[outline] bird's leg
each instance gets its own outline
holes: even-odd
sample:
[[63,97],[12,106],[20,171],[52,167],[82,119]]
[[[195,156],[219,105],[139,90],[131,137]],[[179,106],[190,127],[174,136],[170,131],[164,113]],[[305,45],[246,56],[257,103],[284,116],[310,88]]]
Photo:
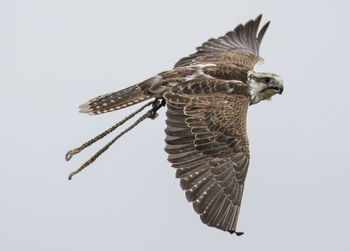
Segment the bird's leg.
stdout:
[[158,99],[154,100],[153,104],[152,105],[153,108],[150,110],[150,114],[149,118],[154,119],[158,117],[157,111],[163,106],[165,106],[166,102],[165,99],[162,98],[161,101]]
[[[138,119],[130,126],[123,131],[114,138],[107,144],[97,152],[87,161],[78,169],[70,174],[68,178],[70,181],[74,175],[80,172],[89,165],[93,162],[104,152],[116,141],[123,135],[132,129],[137,125],[147,118],[152,118],[153,120],[156,116],[157,112],[161,107],[165,105],[165,101],[163,98],[161,102],[160,103],[158,98],[151,102],[153,103],[148,103],[145,107],[148,105],[153,104],[153,107],[147,112]],[[90,144],[90,145],[95,142],[95,141]],[[142,110],[138,111],[139,112]],[[73,151],[76,149],[72,150]]]
[[76,154],[80,152],[89,146],[101,139],[107,135],[112,132],[127,121],[129,120],[148,106],[152,104],[154,104],[155,101],[151,101],[143,106],[120,121],[110,128],[106,130],[92,139],[86,142],[79,147],[71,150],[66,153],[65,157],[66,161],[68,161]]

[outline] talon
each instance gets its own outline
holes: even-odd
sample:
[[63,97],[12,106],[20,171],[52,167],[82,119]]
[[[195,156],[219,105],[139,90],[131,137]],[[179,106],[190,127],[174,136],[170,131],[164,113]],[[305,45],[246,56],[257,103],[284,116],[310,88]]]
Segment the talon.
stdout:
[[159,116],[157,112],[161,107],[165,106],[166,103],[165,99],[162,99],[160,102],[159,99],[155,99],[152,105],[152,109],[150,111],[149,119],[150,117],[152,120],[158,117]]

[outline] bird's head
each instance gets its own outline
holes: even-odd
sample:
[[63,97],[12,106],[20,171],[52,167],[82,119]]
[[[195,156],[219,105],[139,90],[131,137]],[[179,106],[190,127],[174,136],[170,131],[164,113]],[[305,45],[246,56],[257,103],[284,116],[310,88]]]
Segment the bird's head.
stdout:
[[271,73],[259,72],[255,72],[251,71],[248,75],[248,82],[250,86],[251,91],[250,89],[251,100],[250,105],[255,104],[263,100],[270,100],[271,97],[276,94],[282,94],[283,90],[283,81],[281,77],[275,74]]

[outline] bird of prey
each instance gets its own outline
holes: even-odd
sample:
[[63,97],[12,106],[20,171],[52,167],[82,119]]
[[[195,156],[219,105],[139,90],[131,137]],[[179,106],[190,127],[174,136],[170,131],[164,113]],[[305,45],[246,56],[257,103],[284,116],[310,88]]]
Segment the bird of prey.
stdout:
[[[263,100],[269,100],[274,94],[282,94],[283,88],[283,81],[277,74],[253,71],[254,65],[263,60],[259,55],[259,48],[264,35],[269,25],[268,21],[259,31],[259,25],[263,15],[259,15],[256,19],[248,21],[245,25],[240,24],[235,29],[216,39],[210,39],[197,48],[196,52],[179,60],[171,70],[162,72],[140,83],[131,86],[125,89],[96,97],[80,106],[80,112],[87,113],[91,115],[100,114],[117,110],[154,98],[159,103],[153,102],[155,112],[162,105],[167,104],[166,121],[166,145],[165,150],[168,154],[168,159],[176,170],[176,177],[180,179],[181,188],[186,191],[186,197],[188,201],[192,202],[195,212],[200,215],[201,221],[209,226],[240,235],[236,228],[250,157],[249,150],[249,143],[246,130],[246,119],[248,106],[258,103]],[[67,160],[82,149],[68,153]]]

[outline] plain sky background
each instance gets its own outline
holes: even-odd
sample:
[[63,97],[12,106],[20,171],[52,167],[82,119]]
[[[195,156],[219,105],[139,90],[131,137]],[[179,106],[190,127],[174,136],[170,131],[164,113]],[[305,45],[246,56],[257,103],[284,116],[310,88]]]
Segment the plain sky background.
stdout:
[[[0,250],[8,251],[19,250],[227,250],[350,250],[349,229],[350,221],[349,102],[349,43],[349,1],[155,1],[106,1],[64,0],[20,1],[13,0],[0,2],[0,60],[1,108],[0,139],[1,156],[0,179]],[[164,151],[165,108],[156,120],[147,120],[122,138],[95,162],[71,181],[67,180],[68,174],[77,168],[112,137],[92,146],[68,162],[64,160],[65,151],[78,146],[124,117],[136,107],[99,116],[90,116],[78,113],[78,106],[94,96],[124,88],[172,67],[177,60],[193,52],[196,47],[211,37],[217,37],[256,16],[263,12],[263,22],[271,21],[260,50],[266,64],[256,66],[256,71],[269,71],[282,75],[285,85],[284,95],[274,97],[272,101],[250,107],[248,117],[248,133],[251,145],[251,160],[237,230],[246,232],[240,238],[202,224],[199,218],[185,198]]]

